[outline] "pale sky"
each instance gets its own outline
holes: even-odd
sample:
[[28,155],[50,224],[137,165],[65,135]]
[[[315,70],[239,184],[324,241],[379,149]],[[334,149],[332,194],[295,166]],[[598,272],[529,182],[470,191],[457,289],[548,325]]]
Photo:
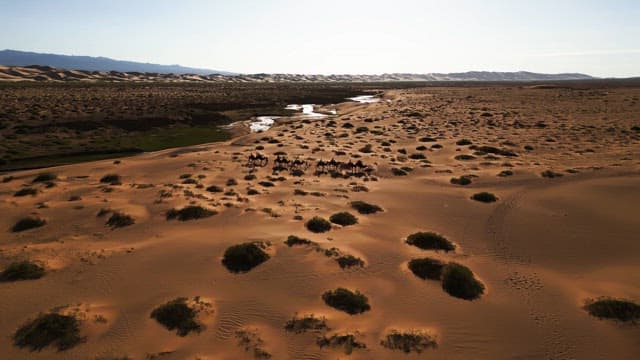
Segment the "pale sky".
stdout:
[[349,74],[456,72],[475,70],[500,71],[528,71],[548,73],[579,72],[602,77],[640,76],[640,0],[556,0],[552,1],[484,0],[433,1],[425,0],[313,0],[214,1],[196,0],[109,0],[0,0],[0,48],[52,53],[111,57],[116,59],[180,65],[246,73],[277,73]]

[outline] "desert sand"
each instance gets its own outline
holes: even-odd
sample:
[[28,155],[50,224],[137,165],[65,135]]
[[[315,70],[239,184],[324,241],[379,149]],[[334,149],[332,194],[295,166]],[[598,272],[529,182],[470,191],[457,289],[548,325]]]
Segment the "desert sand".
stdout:
[[[385,91],[380,103],[336,103],[337,116],[313,119],[287,119],[264,133],[245,134],[225,142],[141,154],[133,157],[11,173],[12,179],[0,184],[0,270],[13,261],[29,259],[43,264],[47,273],[41,279],[0,283],[0,357],[8,359],[253,359],[261,348],[275,359],[601,359],[636,359],[640,357],[640,327],[592,317],[582,308],[586,299],[607,296],[640,300],[640,112],[639,87],[571,88],[499,85],[466,87],[438,87]],[[35,352],[12,345],[12,334],[29,319],[57,307],[81,317],[84,342],[62,352],[50,347]],[[466,264],[486,287],[483,296],[472,301],[451,297],[436,281],[419,279],[407,269],[408,260],[429,257]],[[212,307],[197,316],[204,330],[181,337],[149,317],[153,308],[175,298],[199,296]],[[232,273],[220,263],[228,246],[252,241],[268,242],[269,259],[246,273]],[[389,329],[425,331],[436,338],[438,347],[407,354],[380,345]],[[371,310],[353,316],[325,305],[322,294],[341,286],[367,295]],[[345,178],[313,174],[317,160],[362,161],[373,170],[369,175]],[[296,235],[361,258],[365,265],[345,269],[310,246],[285,246],[288,235]],[[404,243],[408,235],[429,230],[443,235],[457,246],[453,253],[422,250]],[[312,234],[304,223],[315,216],[325,217],[346,210],[357,216],[359,223]],[[295,314],[324,316],[330,331],[298,333],[285,331],[284,326]],[[301,177],[284,171],[272,176],[272,163],[278,150],[313,163]],[[318,347],[316,337],[351,332],[367,348],[356,348],[349,356],[339,347]],[[218,213],[210,217],[188,221],[166,220],[167,210],[196,204]],[[104,208],[130,215],[136,223],[118,229],[105,224],[110,215],[96,216]],[[21,232],[9,231],[16,221],[30,215],[47,220],[45,226]],[[384,211],[366,215],[351,209],[350,202],[359,200],[380,206]],[[258,152],[270,157],[269,165],[252,169],[244,165],[249,154]],[[44,170],[58,176],[52,187],[31,181]],[[482,190],[496,194],[498,201],[484,204],[469,198]],[[495,146],[501,153],[485,153],[455,143],[468,138],[472,146]],[[107,174],[121,175],[120,186],[99,182]],[[36,195],[17,197],[13,194],[25,186],[39,190]],[[452,184],[450,178],[472,174],[470,185]],[[241,344],[236,332],[244,330],[253,334],[247,346]],[[205,190],[212,184],[224,188],[224,193]],[[458,155],[471,155],[468,161],[455,159]],[[542,177],[549,170],[560,177]],[[497,176],[508,169],[512,176]],[[252,172],[257,179],[244,180]]]

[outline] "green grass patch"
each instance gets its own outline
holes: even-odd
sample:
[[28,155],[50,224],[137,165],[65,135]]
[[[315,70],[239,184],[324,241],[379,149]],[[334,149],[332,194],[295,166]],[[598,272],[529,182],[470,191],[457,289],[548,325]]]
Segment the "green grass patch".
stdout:
[[485,287],[480,281],[476,279],[472,271],[466,266],[453,262],[446,265],[442,273],[442,287],[446,292],[452,296],[466,300],[473,300],[479,298],[484,293]]
[[17,330],[13,336],[13,344],[21,348],[28,348],[33,351],[39,351],[50,345],[56,347],[58,351],[63,351],[71,348],[84,341],[80,334],[80,321],[73,316],[53,313],[39,315],[36,319],[29,321]]
[[609,319],[624,322],[636,323],[636,321],[640,320],[640,305],[629,300],[604,297],[596,299],[588,299],[585,303],[584,309],[591,315],[603,319]]
[[197,311],[190,307],[187,303],[187,298],[180,297],[182,298],[177,298],[157,307],[151,312],[150,317],[154,319],[169,330],[176,330],[177,335],[184,337],[185,336],[192,332],[200,332],[203,326],[196,321]]
[[336,224],[343,226],[349,226],[354,225],[358,223],[358,219],[355,216],[348,212],[340,212],[334,214],[330,216],[329,221]]
[[10,264],[7,268],[0,272],[0,282],[8,282],[24,280],[31,280],[38,279],[44,276],[46,270],[42,266],[36,263],[29,261],[25,260],[25,261],[14,262]]
[[350,290],[343,288],[336,288],[338,289],[326,291],[322,296],[322,298],[327,305],[341,311],[343,311],[351,315],[359,314],[370,310],[371,308],[368,302],[368,298],[363,294],[358,291],[353,292]]
[[248,272],[255,267],[267,261],[270,257],[263,249],[263,244],[259,243],[250,242],[231,246],[232,247],[227,248],[223,256],[222,263],[228,270],[234,273]]
[[453,251],[455,250],[455,245],[443,236],[439,234],[432,232],[418,232],[407,236],[406,243],[424,250],[442,250],[446,252]]

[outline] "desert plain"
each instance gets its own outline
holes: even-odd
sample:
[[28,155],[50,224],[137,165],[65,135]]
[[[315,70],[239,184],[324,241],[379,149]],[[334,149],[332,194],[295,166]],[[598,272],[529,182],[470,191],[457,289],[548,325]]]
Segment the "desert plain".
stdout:
[[[0,282],[0,357],[7,359],[451,359],[636,359],[640,357],[640,328],[635,323],[596,318],[584,309],[587,301],[604,297],[640,301],[640,82],[580,81],[563,83],[502,83],[356,88],[348,91],[375,94],[380,101],[364,104],[331,98],[315,110],[327,116],[279,118],[271,129],[260,133],[238,130],[221,141],[141,153],[134,156],[26,170],[7,170],[0,185],[0,270],[25,259],[41,265],[45,272],[39,279]],[[50,346],[39,349],[15,346],[15,333],[27,322],[51,311],[77,317],[81,341],[66,350]],[[470,300],[450,295],[438,279],[418,277],[408,265],[412,259],[428,259],[467,266],[483,290]],[[196,313],[197,329],[184,334],[167,328],[150,315],[158,306],[183,297]],[[268,257],[253,268],[233,271],[222,260],[229,246],[253,243]],[[352,313],[331,307],[322,295],[339,287],[366,295],[368,308]],[[423,249],[406,241],[411,234],[432,232],[446,239],[452,249]],[[357,220],[314,232],[306,224],[315,217],[328,218],[347,211]],[[387,337],[395,332],[424,336],[422,346],[394,349]],[[277,154],[302,161],[300,171],[272,170]],[[316,164],[334,159],[343,163],[362,161],[362,172],[346,168],[332,171]],[[31,134],[19,133],[9,140],[28,150],[39,144],[26,142]],[[40,220],[39,226],[24,230],[14,227],[24,217]],[[314,328],[291,328],[292,319],[313,318]],[[247,166],[250,154],[268,156],[267,165]],[[194,219],[176,210],[198,206]],[[358,211],[357,201],[372,205],[377,211]],[[26,94],[12,99],[18,105]]]

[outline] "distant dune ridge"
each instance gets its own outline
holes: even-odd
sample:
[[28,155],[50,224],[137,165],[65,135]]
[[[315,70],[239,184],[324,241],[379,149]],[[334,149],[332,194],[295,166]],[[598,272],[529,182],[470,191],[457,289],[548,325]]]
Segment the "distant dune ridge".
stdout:
[[164,65],[123,61],[102,57],[76,56],[48,54],[10,50],[1,50],[0,55],[0,81],[159,81],[186,82],[190,81],[205,82],[364,82],[397,81],[537,81],[560,80],[580,80],[593,79],[592,76],[578,73],[544,74],[521,71],[517,72],[502,72],[472,71],[461,73],[429,73],[425,74],[397,73],[374,75],[316,75],[294,74],[240,74],[224,71],[185,67],[178,65]]

